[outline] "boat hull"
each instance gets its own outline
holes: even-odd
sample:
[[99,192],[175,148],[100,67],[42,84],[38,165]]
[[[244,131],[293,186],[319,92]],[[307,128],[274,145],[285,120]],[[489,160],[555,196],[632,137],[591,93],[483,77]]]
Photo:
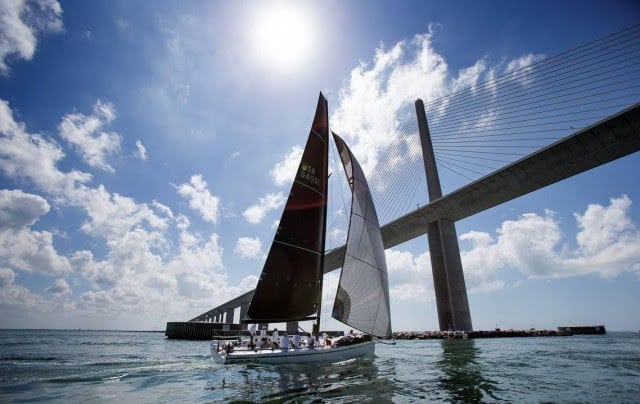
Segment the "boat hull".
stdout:
[[337,362],[355,358],[362,356],[371,356],[375,354],[375,345],[374,341],[367,341],[360,343],[351,345],[336,347],[321,347],[314,349],[303,348],[301,349],[289,349],[288,351],[265,349],[256,351],[250,350],[240,350],[228,353],[224,351],[217,351],[217,343],[211,342],[211,351],[214,361],[221,364],[241,364],[250,363],[273,364],[303,363],[318,362]]

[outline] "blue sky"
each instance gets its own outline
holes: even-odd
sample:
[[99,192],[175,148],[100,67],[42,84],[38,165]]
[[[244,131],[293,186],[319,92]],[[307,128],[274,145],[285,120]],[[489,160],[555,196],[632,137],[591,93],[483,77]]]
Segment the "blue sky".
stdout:
[[[14,1],[0,3],[0,328],[73,328],[162,329],[166,321],[187,320],[254,287],[282,208],[292,170],[308,132],[319,90],[328,96],[332,129],[349,141],[365,169],[372,167],[385,141],[372,144],[373,135],[357,130],[391,120],[395,111],[383,108],[392,88],[387,78],[407,70],[418,56],[442,60],[439,84],[429,84],[435,72],[423,67],[420,81],[411,88],[395,88],[409,107],[417,95],[425,99],[451,91],[462,72],[480,62],[494,67],[531,56],[548,57],[637,23],[640,7],[635,1],[524,2],[424,1],[227,2],[219,1]],[[604,323],[609,329],[640,330],[640,216],[637,177],[640,159],[637,153],[461,221],[457,223],[474,328],[554,328],[559,325]],[[387,250],[394,330],[434,330],[437,324],[426,236]],[[337,273],[325,276],[327,300],[332,300]],[[443,178],[445,194],[465,181]],[[522,238],[532,241],[536,255],[525,254]],[[398,48],[400,59],[384,66],[384,59]],[[380,99],[366,96],[373,87]],[[426,190],[416,196],[426,202]]]

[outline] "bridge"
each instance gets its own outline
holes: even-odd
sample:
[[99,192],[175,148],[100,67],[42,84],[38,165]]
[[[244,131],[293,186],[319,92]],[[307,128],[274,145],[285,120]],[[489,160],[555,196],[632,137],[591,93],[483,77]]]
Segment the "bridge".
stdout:
[[[640,87],[640,26],[635,26],[530,66],[525,67],[480,85],[425,104],[420,99],[415,102],[417,128],[407,130],[414,136],[418,131],[430,199],[429,203],[387,222],[381,229],[385,248],[390,248],[420,236],[428,235],[440,329],[472,330],[471,321],[455,229],[455,222],[565,179],[640,150],[640,94],[635,90]],[[517,138],[521,142],[553,139],[539,134],[568,129],[566,122],[588,122],[577,131],[571,124],[571,133],[525,155],[443,196],[436,161],[457,174],[473,163],[463,149],[454,154],[448,148],[451,143],[470,142],[477,149],[486,138],[501,139],[521,133],[538,133],[537,137]],[[197,316],[188,322],[235,323],[234,312],[240,307],[240,318],[244,317],[254,291],[249,292]],[[500,111],[490,128],[480,132],[465,124],[457,125],[450,123],[475,116],[477,121],[489,109]],[[328,251],[325,258],[325,274],[341,267],[346,248],[342,245]],[[431,136],[426,114],[434,117],[436,135]],[[509,94],[501,98],[490,98],[496,93]],[[518,148],[512,144],[496,146],[492,147]],[[287,329],[296,330],[297,324],[287,324]],[[448,161],[442,160],[446,155],[458,157]],[[443,115],[441,105],[447,105],[447,113]],[[447,142],[446,132],[452,132]]]

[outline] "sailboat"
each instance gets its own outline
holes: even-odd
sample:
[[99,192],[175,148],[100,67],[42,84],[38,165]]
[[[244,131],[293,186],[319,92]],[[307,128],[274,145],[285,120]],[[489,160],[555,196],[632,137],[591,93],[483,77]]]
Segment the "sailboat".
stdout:
[[379,223],[371,195],[362,169],[345,142],[337,134],[332,133],[352,194],[351,212],[346,247],[346,251],[332,313],[332,317],[363,333],[354,338],[344,337],[335,344],[319,336],[326,236],[329,132],[327,99],[320,93],[313,122],[302,157],[277,230],[243,323],[275,323],[313,320],[313,340],[308,344],[290,348],[286,339],[279,344],[261,348],[251,339],[250,343],[211,342],[212,357],[219,363],[268,363],[272,364],[325,361],[335,362],[375,353],[375,341],[372,337],[391,338],[391,325],[387,269]]

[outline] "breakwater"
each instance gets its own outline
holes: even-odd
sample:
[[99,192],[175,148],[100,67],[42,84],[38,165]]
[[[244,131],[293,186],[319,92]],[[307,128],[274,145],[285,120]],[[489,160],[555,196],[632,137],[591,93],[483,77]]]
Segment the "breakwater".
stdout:
[[416,339],[420,340],[429,339],[464,339],[487,338],[531,337],[567,336],[573,335],[570,331],[564,330],[538,330],[534,329],[526,330],[506,330],[496,329],[487,331],[471,331],[467,332],[463,331],[409,331],[393,332],[393,338],[399,340],[412,340]]
[[215,336],[237,335],[243,331],[244,331],[242,325],[238,324],[228,324],[205,322],[168,322],[166,326],[165,336],[170,339],[208,340]]

